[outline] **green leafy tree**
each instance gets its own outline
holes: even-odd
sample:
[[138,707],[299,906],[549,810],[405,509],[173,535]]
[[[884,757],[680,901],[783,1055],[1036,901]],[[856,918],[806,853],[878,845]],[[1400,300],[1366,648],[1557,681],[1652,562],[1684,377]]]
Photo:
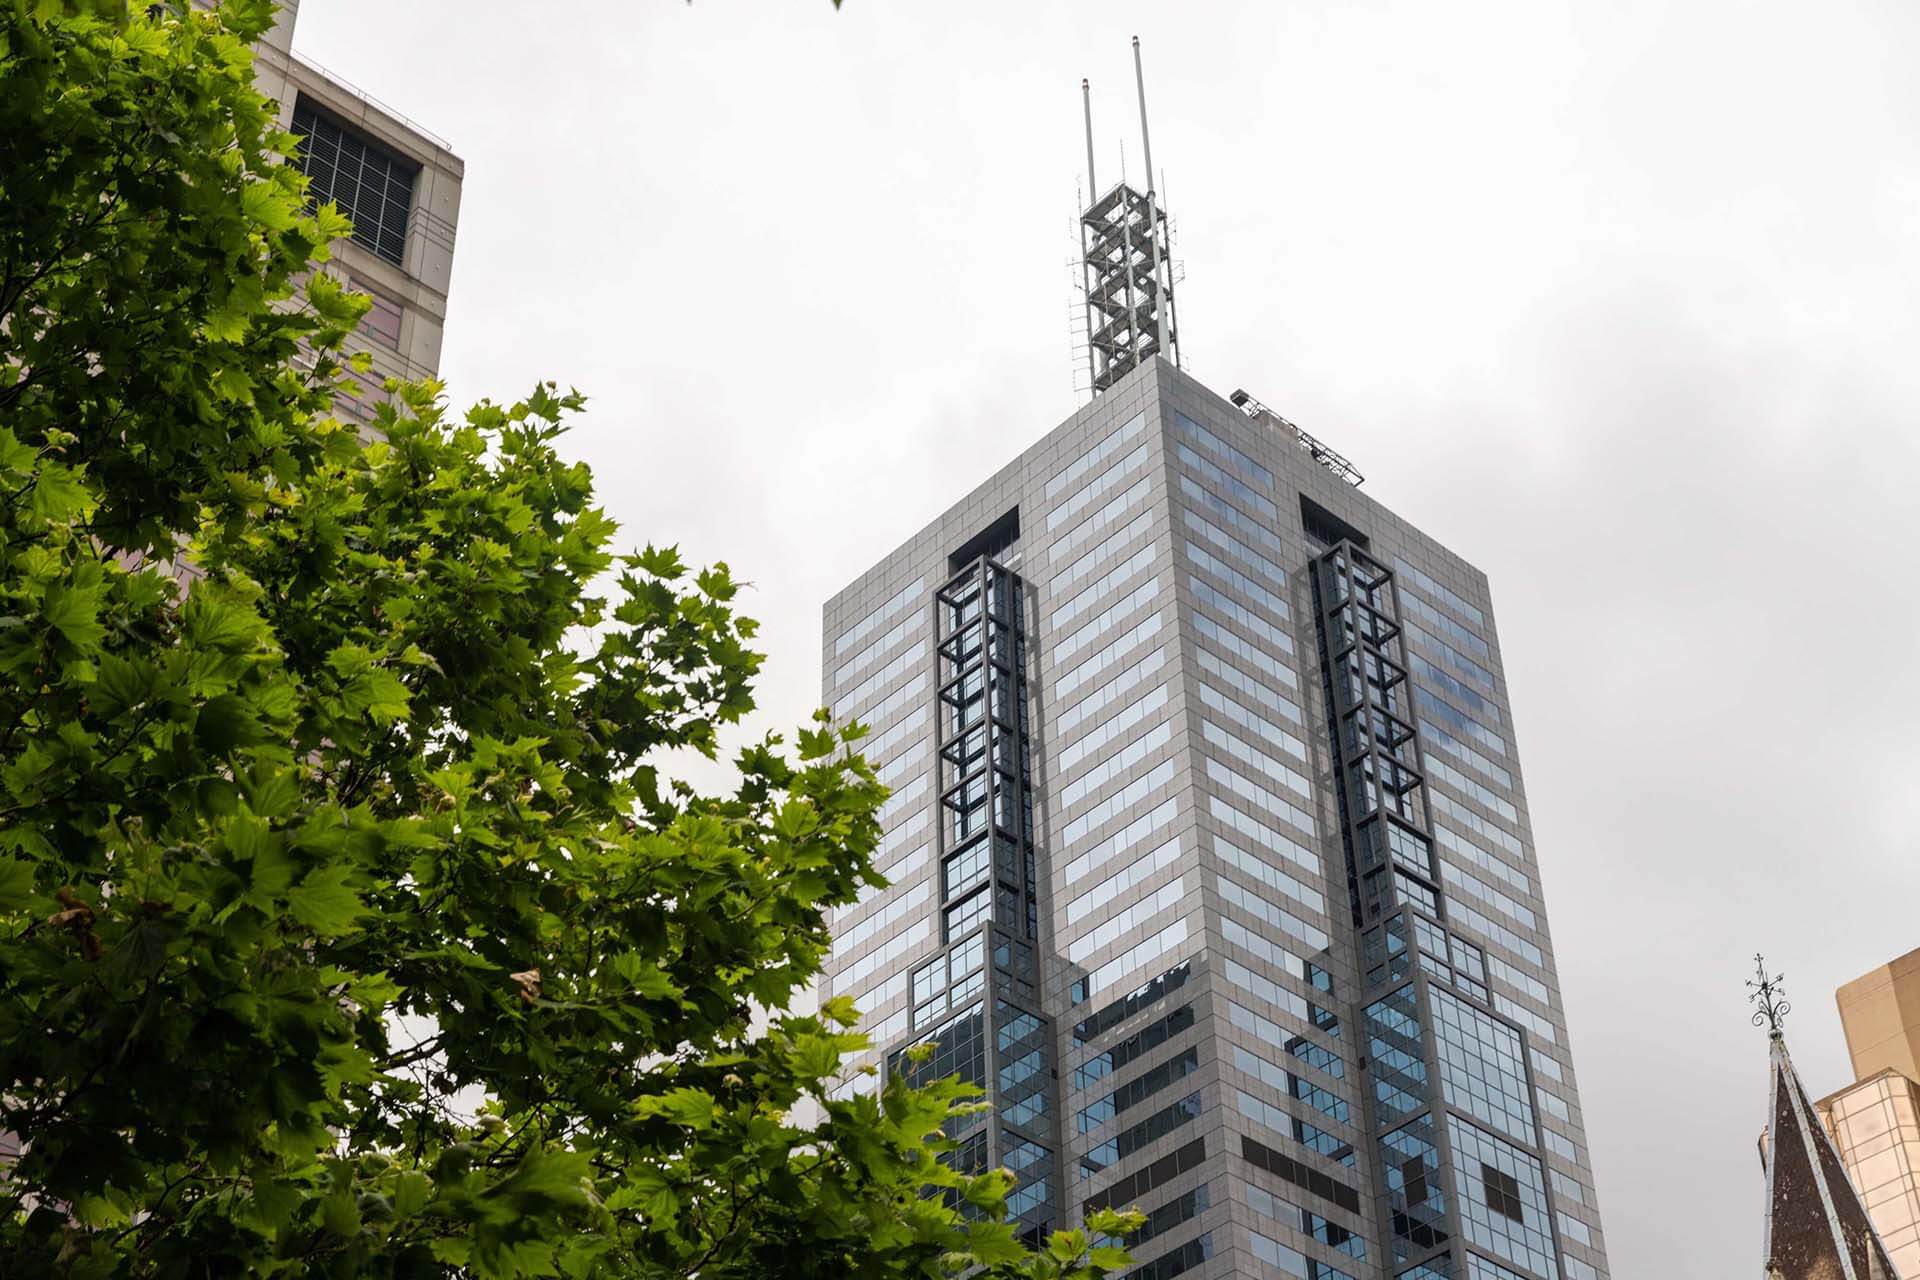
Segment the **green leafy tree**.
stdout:
[[[965,1177],[940,1164],[942,1122],[973,1104],[957,1084],[831,1100],[844,1054],[863,1045],[844,1001],[810,1017],[787,1013],[829,946],[822,912],[872,883],[882,786],[826,720],[741,751],[733,792],[707,797],[657,772],[664,752],[716,753],[716,730],[746,713],[760,658],[724,565],[694,573],[669,549],[619,555],[586,471],[554,446],[579,397],[541,386],[524,402],[449,416],[434,386],[398,387],[367,437],[331,418],[346,338],[367,304],[312,269],[346,227],[334,209],[309,210],[288,137],[252,87],[249,48],[271,19],[268,5],[227,0],[217,9],[7,1],[0,11],[0,1134],[0,1267],[9,1276],[706,1276],[1097,1276],[1125,1258],[1102,1238],[1061,1232],[1030,1253],[1004,1220],[1005,1172]],[[1118,1235],[1135,1221],[1107,1215],[1089,1227]]]

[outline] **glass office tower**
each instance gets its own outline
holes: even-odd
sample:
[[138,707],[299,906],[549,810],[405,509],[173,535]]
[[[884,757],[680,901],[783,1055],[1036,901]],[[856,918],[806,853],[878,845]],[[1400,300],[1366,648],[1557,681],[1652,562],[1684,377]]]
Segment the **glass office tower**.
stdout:
[[1608,1270],[1484,575],[1359,492],[1345,461],[1246,397],[1239,408],[1157,357],[1148,359],[834,598],[825,608],[825,697],[838,716],[870,725],[866,752],[890,787],[881,866],[892,883],[839,914],[827,990],[856,1000],[877,1043],[841,1088],[873,1088],[863,1064],[924,1078],[957,1072],[987,1089],[991,1111],[955,1125],[956,1161],[1014,1172],[1013,1212],[1035,1229],[1072,1225],[1091,1207],[1135,1206],[1149,1219],[1131,1245],[1142,1277],[1294,1276],[1317,1280],[1595,1280]]

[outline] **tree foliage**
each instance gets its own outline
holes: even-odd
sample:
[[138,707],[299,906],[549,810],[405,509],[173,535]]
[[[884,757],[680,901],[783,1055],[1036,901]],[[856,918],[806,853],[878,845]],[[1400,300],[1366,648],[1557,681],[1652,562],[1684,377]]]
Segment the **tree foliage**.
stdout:
[[[731,793],[702,796],[658,772],[663,752],[717,752],[716,729],[741,719],[761,660],[724,565],[694,572],[669,548],[620,555],[585,468],[555,448],[579,397],[544,385],[522,402],[449,415],[436,386],[398,387],[366,437],[330,416],[347,337],[367,304],[315,269],[346,225],[333,208],[310,209],[273,108],[252,89],[249,48],[272,17],[259,0],[226,0],[216,9],[8,1],[0,17],[0,1128],[18,1151],[0,1163],[0,1251],[8,1276],[934,1276],[976,1266],[1001,1276],[1096,1276],[1125,1255],[1073,1231],[1026,1252],[1003,1219],[1008,1175],[963,1176],[940,1164],[942,1122],[971,1103],[957,1084],[831,1100],[843,1055],[863,1044],[844,1002],[807,1017],[787,1012],[829,945],[822,912],[871,883],[883,787],[826,720],[741,751]],[[822,1112],[816,1128],[793,1119],[807,1099]]]

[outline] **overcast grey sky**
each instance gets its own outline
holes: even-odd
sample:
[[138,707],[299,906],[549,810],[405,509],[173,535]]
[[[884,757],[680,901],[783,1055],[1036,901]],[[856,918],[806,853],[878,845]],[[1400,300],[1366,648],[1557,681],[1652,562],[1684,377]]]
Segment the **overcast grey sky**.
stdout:
[[1221,392],[1243,386],[1356,461],[1369,490],[1490,574],[1615,1276],[1744,1277],[1758,1273],[1765,1048],[1741,988],[1757,948],[1788,973],[1795,1057],[1816,1094],[1847,1083],[1832,988],[1920,942],[1915,845],[1920,689],[1915,642],[1920,320],[1916,318],[1920,5],[1744,0],[1144,4],[854,0],[553,3],[304,0],[296,46],[450,138],[467,165],[444,368],[455,401],[515,395],[539,377],[578,385],[594,403],[570,441],[632,539],[671,542],[750,578],[770,660],[759,726],[797,722],[819,697],[819,603],[1072,410],[1066,259],[1082,154],[1078,80],[1092,77],[1104,182],[1124,139],[1137,167],[1127,36],[1144,40],[1155,141],[1187,271],[1179,311],[1190,369]]

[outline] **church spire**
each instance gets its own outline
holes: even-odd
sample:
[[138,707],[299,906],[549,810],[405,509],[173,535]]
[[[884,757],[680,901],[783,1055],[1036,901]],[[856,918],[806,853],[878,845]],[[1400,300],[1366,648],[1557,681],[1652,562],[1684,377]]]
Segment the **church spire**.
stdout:
[[1768,1127],[1761,1139],[1761,1156],[1766,1179],[1768,1209],[1765,1235],[1766,1280],[1898,1280],[1894,1269],[1824,1127],[1818,1121],[1788,1054],[1781,1024],[1790,1007],[1784,995],[1783,975],[1768,975],[1760,956],[1756,956],[1756,979],[1747,982],[1755,1008],[1754,1024],[1768,1028],[1770,1041],[1770,1098]]

